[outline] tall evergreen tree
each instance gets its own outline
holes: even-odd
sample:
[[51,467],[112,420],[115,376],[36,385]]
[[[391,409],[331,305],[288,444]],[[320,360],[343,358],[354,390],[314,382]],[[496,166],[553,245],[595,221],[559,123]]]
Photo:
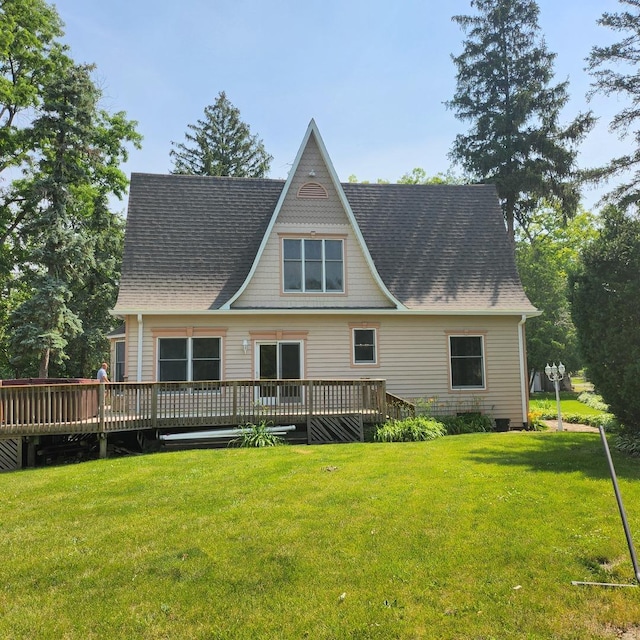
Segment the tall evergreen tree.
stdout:
[[174,147],[170,152],[173,163],[172,173],[211,176],[253,177],[258,178],[266,176],[269,170],[272,157],[267,153],[261,140],[255,135],[251,135],[249,126],[240,119],[240,110],[231,104],[224,92],[220,92],[214,104],[206,107],[204,111],[205,117],[195,124],[189,124],[184,143],[171,142]]
[[471,5],[478,13],[472,16],[458,15],[453,17],[466,34],[462,54],[452,57],[457,69],[457,86],[453,99],[447,103],[458,119],[472,124],[469,133],[457,136],[452,147],[451,158],[462,165],[473,180],[495,184],[502,204],[509,237],[514,240],[514,223],[526,226],[529,216],[543,200],[559,202],[564,217],[573,216],[579,202],[579,191],[576,179],[576,146],[594,124],[591,113],[578,115],[568,126],[559,125],[559,116],[568,99],[568,81],[552,86],[554,54],[550,53],[539,33],[538,17],[539,9],[535,0],[471,0]]
[[27,214],[20,228],[20,236],[28,256],[28,265],[20,276],[28,296],[12,313],[12,351],[17,361],[38,359],[39,377],[48,377],[50,361],[60,362],[68,358],[65,349],[69,340],[80,334],[83,328],[82,319],[72,304],[72,297],[79,283],[86,283],[92,270],[101,268],[96,262],[97,233],[92,219],[101,212],[108,193],[122,195],[128,181],[117,166],[126,156],[125,143],[139,141],[133,123],[127,121],[121,113],[110,115],[98,108],[100,93],[91,78],[92,67],[75,64],[66,56],[58,66],[58,73],[43,90],[40,114],[32,124],[38,143],[39,159],[31,175],[14,183],[23,197],[23,207]]
[[608,195],[609,200],[624,207],[632,203],[637,205],[640,201],[640,83],[638,74],[640,66],[640,0],[620,0],[620,4],[626,5],[627,10],[616,13],[606,13],[598,20],[598,24],[625,35],[618,43],[602,47],[597,46],[593,47],[587,60],[588,68],[594,79],[591,95],[599,93],[621,97],[626,106],[615,115],[609,126],[611,131],[624,140],[631,132],[636,148],[632,152],[613,159],[605,166],[588,171],[587,176],[598,182],[623,174],[623,182]]

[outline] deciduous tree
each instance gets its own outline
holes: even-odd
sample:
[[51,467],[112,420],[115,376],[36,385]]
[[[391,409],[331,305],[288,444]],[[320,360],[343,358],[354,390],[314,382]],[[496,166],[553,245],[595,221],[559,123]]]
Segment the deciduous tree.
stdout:
[[582,211],[565,224],[552,206],[540,207],[531,217],[526,235],[521,228],[516,230],[516,260],[521,281],[530,300],[543,314],[529,319],[526,326],[527,350],[527,359],[530,370],[541,372],[549,361],[562,361],[569,371],[576,371],[583,366],[578,348],[577,333],[571,318],[569,297],[568,274],[576,268],[581,250],[596,234],[595,220],[592,214]]

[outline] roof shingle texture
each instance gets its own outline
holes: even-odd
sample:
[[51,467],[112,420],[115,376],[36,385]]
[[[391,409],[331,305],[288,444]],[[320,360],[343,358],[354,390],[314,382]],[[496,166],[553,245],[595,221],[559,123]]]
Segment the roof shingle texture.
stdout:
[[[132,174],[120,291],[115,311],[196,311],[221,308],[241,287],[250,270],[285,183],[280,180],[167,175]],[[519,313],[535,311],[522,290],[494,188],[490,186],[342,184],[344,190],[378,272],[391,294],[410,309],[441,311],[513,311]]]

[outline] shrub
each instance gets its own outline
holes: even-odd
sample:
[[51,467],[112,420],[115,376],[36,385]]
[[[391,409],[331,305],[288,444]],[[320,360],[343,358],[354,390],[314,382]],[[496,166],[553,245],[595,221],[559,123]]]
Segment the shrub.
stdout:
[[491,417],[485,414],[477,413],[465,413],[454,416],[444,416],[440,418],[446,429],[448,435],[456,435],[481,432],[488,432],[493,430],[493,421]]
[[229,446],[248,447],[263,447],[278,446],[285,443],[283,438],[269,431],[269,427],[273,424],[263,420],[259,424],[248,423],[241,427],[243,431],[240,436],[229,442]]
[[373,438],[379,442],[395,442],[424,441],[431,440],[446,435],[446,430],[443,424],[436,419],[423,416],[419,416],[400,420],[390,420],[378,427]]
[[626,431],[618,435],[614,445],[615,449],[619,451],[635,457],[640,457],[640,433],[636,432]]
[[609,411],[608,405],[602,400],[601,396],[591,392],[582,392],[578,397],[578,401],[594,409],[605,412]]

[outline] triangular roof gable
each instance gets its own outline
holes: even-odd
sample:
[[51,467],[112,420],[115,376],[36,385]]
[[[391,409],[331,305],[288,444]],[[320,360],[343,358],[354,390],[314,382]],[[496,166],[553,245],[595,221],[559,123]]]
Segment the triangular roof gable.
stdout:
[[363,236],[334,168],[316,124],[312,118],[308,127],[273,213],[251,268],[243,284],[227,303],[223,304],[221,309],[230,309],[232,304],[242,295],[254,275],[284,203],[304,152],[312,135],[313,135],[324,163],[327,169],[333,185],[340,200],[366,262],[375,281],[389,301],[399,309],[407,309],[396,297],[392,295],[380,276],[372,258]]

